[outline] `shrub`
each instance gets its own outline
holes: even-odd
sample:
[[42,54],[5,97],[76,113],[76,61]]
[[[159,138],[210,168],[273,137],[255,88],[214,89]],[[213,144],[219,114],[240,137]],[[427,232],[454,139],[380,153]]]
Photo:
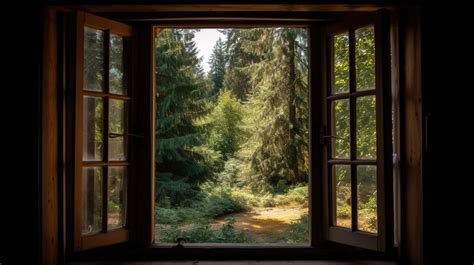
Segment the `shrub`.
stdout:
[[187,229],[174,225],[170,227],[160,229],[159,234],[157,232],[157,242],[164,243],[176,243],[176,239],[180,237],[185,238],[185,242],[192,243],[240,243],[253,242],[252,238],[251,238],[242,231],[236,230],[234,226],[235,220],[228,218],[227,222],[220,227],[214,228],[210,226],[209,221],[194,224]]
[[305,243],[309,242],[309,219],[308,214],[303,214],[298,221],[295,221],[290,224],[290,227],[285,230],[279,240],[284,242],[287,243]]

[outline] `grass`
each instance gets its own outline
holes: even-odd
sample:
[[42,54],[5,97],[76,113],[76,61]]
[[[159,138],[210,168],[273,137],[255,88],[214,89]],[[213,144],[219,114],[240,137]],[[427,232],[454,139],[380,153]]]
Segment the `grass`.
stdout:
[[178,237],[187,238],[186,242],[213,243],[292,243],[308,242],[308,224],[307,219],[299,218],[307,212],[308,190],[307,186],[300,185],[286,188],[286,192],[274,193],[270,192],[260,193],[254,193],[246,189],[239,188],[227,189],[216,186],[205,187],[202,198],[198,199],[189,207],[182,207],[170,208],[157,206],[155,213],[155,219],[157,224],[156,243],[175,243]]

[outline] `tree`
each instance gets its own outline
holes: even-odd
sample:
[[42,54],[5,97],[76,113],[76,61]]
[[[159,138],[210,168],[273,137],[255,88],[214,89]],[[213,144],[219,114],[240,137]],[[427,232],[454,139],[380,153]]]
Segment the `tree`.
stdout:
[[246,67],[261,60],[258,56],[251,52],[246,51],[242,46],[245,41],[250,40],[256,40],[259,36],[250,34],[246,34],[247,29],[229,29],[225,31],[227,42],[226,40],[225,48],[227,59],[227,69],[224,81],[224,87],[229,90],[230,90],[241,100],[246,100],[249,93],[251,92],[252,86],[250,82],[251,77],[251,73],[246,71]]
[[212,82],[212,89],[210,92],[210,96],[216,96],[223,87],[224,83],[224,78],[226,70],[226,66],[225,49],[224,42],[219,38],[216,43],[213,49],[213,52],[210,59],[209,64],[211,65],[209,75]]
[[305,49],[306,31],[300,29],[282,28],[255,28],[241,31],[241,47],[244,52],[251,54],[256,58],[254,62],[244,67],[245,71],[250,77],[251,90],[247,95],[247,100],[244,105],[247,112],[244,122],[244,126],[249,136],[247,141],[243,144],[238,156],[244,164],[241,168],[243,176],[247,176],[249,182],[275,184],[282,179],[292,183],[307,182],[308,151],[307,134],[308,112],[308,99],[307,74],[306,53]]
[[204,116],[207,112],[206,98],[209,91],[209,85],[206,81],[200,67],[196,49],[193,40],[194,30],[172,29],[167,29],[162,31],[156,40],[156,86],[157,90],[156,141],[156,202],[169,202],[170,206],[189,203],[198,192],[198,184],[206,180],[212,172],[204,156],[197,147],[203,144],[202,129],[195,125],[194,120]]
[[205,121],[209,126],[209,131],[208,135],[209,143],[215,151],[219,152],[225,161],[232,157],[239,149],[244,137],[244,130],[241,128],[244,115],[242,107],[239,101],[231,91],[222,91],[218,96],[216,107],[205,117]]

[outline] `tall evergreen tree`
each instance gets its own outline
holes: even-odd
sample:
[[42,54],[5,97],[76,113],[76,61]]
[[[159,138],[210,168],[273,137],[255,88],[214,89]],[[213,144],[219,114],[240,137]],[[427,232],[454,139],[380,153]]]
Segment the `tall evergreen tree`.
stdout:
[[210,168],[205,162],[205,157],[194,148],[202,144],[201,133],[201,128],[195,125],[193,121],[205,115],[207,110],[206,103],[206,97],[209,89],[200,66],[196,48],[193,39],[195,31],[178,29],[167,29],[162,31],[156,40],[156,86],[157,90],[156,141],[156,198],[158,202],[166,202],[172,205],[191,203],[188,201],[197,193],[197,185],[206,179],[210,172]]
[[260,60],[244,68],[251,76],[252,91],[248,95],[246,106],[248,113],[245,120],[246,128],[250,136],[248,140],[242,147],[239,157],[250,165],[242,169],[243,175],[249,177],[251,182],[270,183],[276,183],[281,180],[291,183],[307,182],[308,169],[307,165],[308,155],[307,131],[308,115],[308,99],[307,76],[304,72],[304,65],[306,32],[300,29],[282,28],[258,28],[246,30],[243,34],[245,39],[242,43],[243,50],[253,54]]
[[223,87],[224,83],[224,78],[226,70],[226,65],[225,46],[224,42],[219,38],[213,48],[213,52],[209,62],[210,66],[210,70],[209,75],[212,82],[212,89],[209,96],[216,96]]
[[229,90],[230,90],[241,100],[245,100],[252,87],[250,80],[252,75],[245,68],[252,64],[262,60],[253,53],[245,50],[242,45],[246,40],[256,40],[258,36],[250,34],[245,34],[248,29],[229,29],[225,31],[227,41],[225,47],[227,58],[227,69],[224,81],[224,87]]

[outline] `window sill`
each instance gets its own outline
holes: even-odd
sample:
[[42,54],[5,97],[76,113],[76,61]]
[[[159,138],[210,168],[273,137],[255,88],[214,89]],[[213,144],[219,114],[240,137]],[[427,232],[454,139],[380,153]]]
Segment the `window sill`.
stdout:
[[114,262],[113,263],[107,262],[76,262],[68,263],[68,265],[104,265],[108,264],[127,265],[185,265],[189,264],[198,265],[265,265],[363,265],[396,265],[397,263],[393,261],[360,260],[341,261],[333,260],[317,260],[319,261],[312,260],[290,261],[266,261],[249,260],[245,261],[164,261],[138,261],[118,262],[120,263]]

